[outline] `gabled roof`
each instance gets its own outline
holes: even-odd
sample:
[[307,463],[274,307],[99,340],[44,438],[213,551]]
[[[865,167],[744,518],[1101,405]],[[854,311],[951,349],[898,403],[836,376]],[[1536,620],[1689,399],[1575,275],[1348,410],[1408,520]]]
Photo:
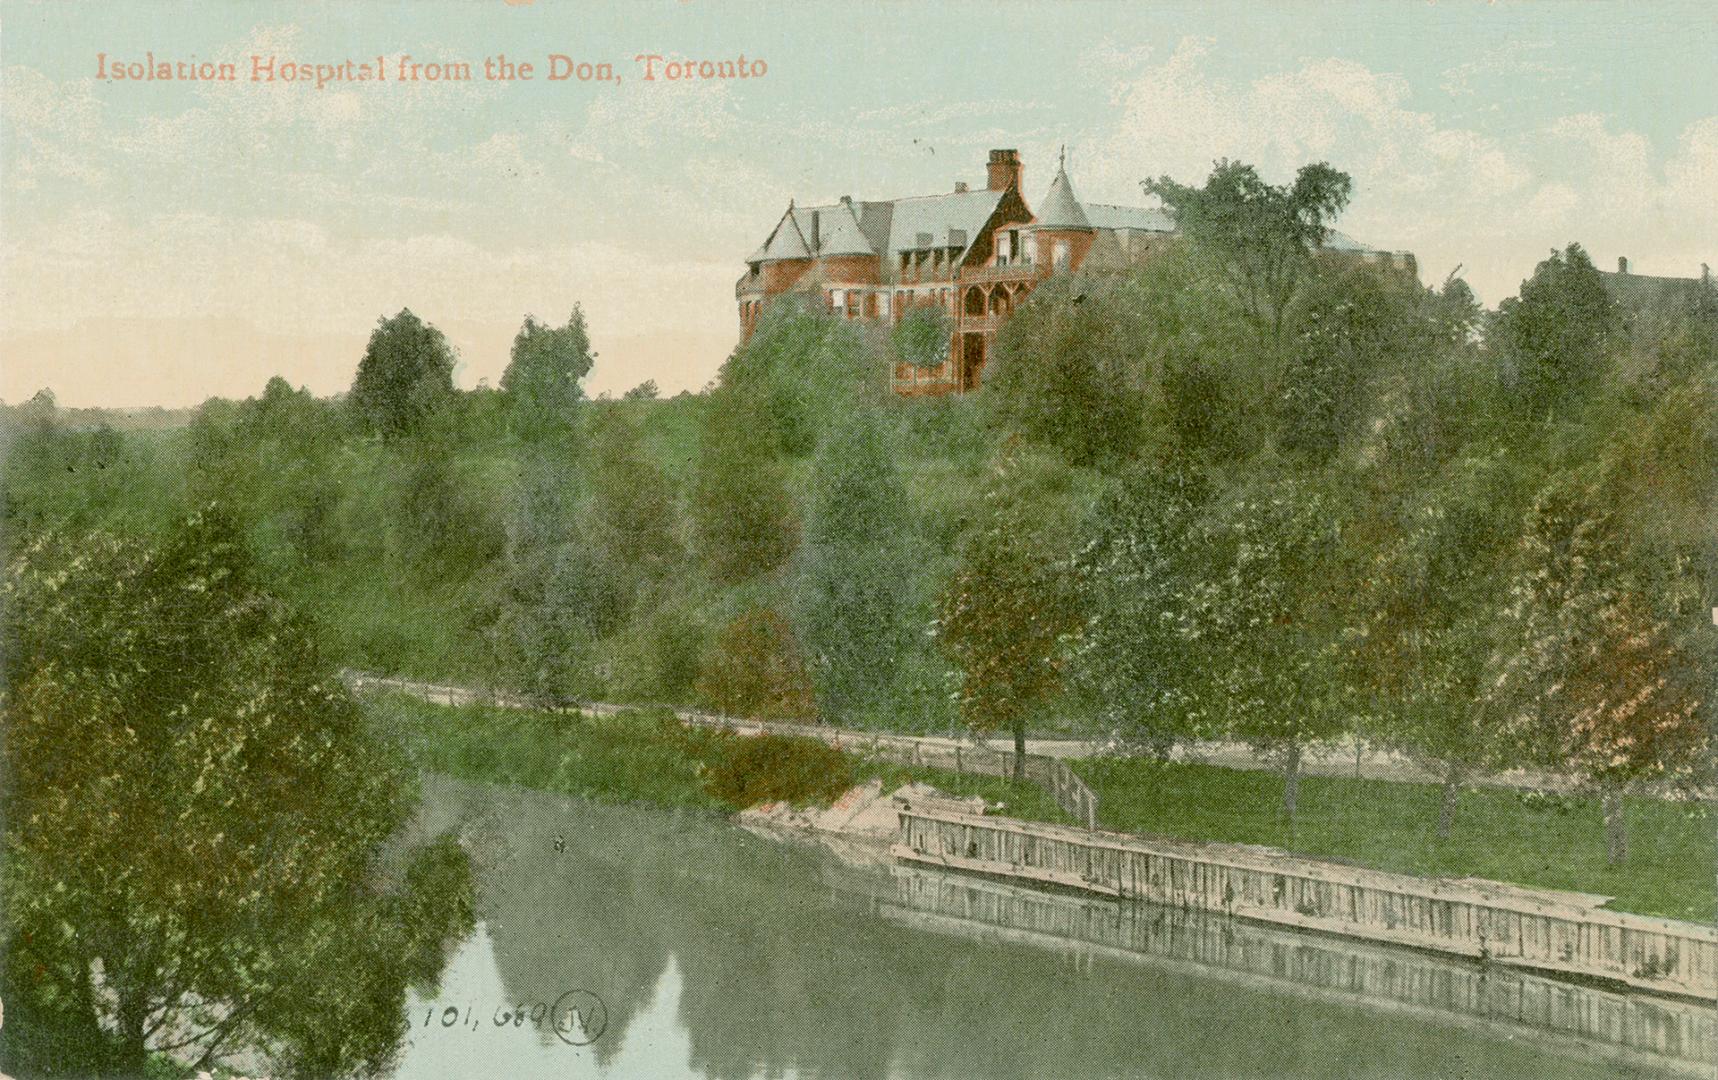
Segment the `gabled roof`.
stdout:
[[1327,231],[1323,247],[1338,251],[1363,252],[1378,250],[1370,247],[1339,231],[1332,229]]
[[1090,230],[1093,226],[1084,209],[1075,196],[1070,182],[1063,167],[1059,166],[1043,204],[1038,208],[1035,226],[1041,229]]
[[[886,254],[892,257],[901,252],[943,247],[958,247],[964,249],[976,239],[982,227],[995,211],[1005,192],[982,189],[970,191],[895,200]],[[928,233],[929,242],[921,242]]]
[[1153,208],[1128,207],[1086,202],[1081,205],[1092,228],[1117,230],[1124,229],[1168,233],[1175,232],[1174,220],[1165,210]]
[[764,244],[748,258],[747,262],[755,262],[810,258],[810,249],[799,227],[794,221],[795,212],[790,202],[789,208]]
[[820,210],[815,253],[819,256],[856,255],[875,255],[875,248],[862,231],[850,204],[843,203],[832,210]]
[[976,239],[1006,193],[984,189],[882,201],[842,201],[835,204],[791,207],[769,239],[748,261],[860,254],[877,255],[893,260],[902,252],[954,247],[963,251]]

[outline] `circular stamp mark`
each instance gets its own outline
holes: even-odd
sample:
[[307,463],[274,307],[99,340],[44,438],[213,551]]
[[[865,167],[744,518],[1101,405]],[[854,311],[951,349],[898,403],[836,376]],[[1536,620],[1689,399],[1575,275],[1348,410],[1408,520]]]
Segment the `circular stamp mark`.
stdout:
[[566,1044],[576,1046],[588,1045],[599,1039],[606,1029],[608,1018],[606,1006],[595,993],[581,988],[564,992],[555,1002],[551,1014],[552,1024],[557,1037]]

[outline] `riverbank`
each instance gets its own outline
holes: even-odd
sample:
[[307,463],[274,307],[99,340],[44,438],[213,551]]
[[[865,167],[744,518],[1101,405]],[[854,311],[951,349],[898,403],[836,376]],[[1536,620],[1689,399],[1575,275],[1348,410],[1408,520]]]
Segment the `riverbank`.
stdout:
[[955,795],[976,797],[1023,819],[1053,822],[1069,820],[1042,788],[995,777],[887,762],[837,750],[814,740],[775,735],[757,736],[684,725],[666,710],[607,710],[597,713],[567,713],[472,704],[440,705],[398,692],[365,694],[365,706],[377,731],[401,747],[419,769],[471,781],[514,785],[606,803],[637,803],[725,815],[770,802],[805,808],[828,808],[852,788],[875,781],[886,794],[916,780]]
[[[816,833],[953,869],[1214,911],[1294,926],[1695,996],[1709,981],[1715,937],[1710,927],[1605,909],[1611,897],[1588,890],[1547,893],[1454,870],[1436,877],[1396,874],[1279,849],[1098,831],[1042,821],[1061,813],[1026,800],[1005,781],[869,761],[814,740],[770,734],[747,735],[683,724],[669,713],[539,713],[527,709],[437,705],[396,695],[370,698],[372,716],[423,768],[467,779],[504,782],[605,802],[638,802],[730,814],[748,827]],[[1183,810],[1170,825],[1216,832],[1245,826],[1260,794],[1182,765],[1154,765],[1148,773],[1127,762],[1118,779],[1097,762],[1083,767],[1112,794],[1104,814],[1136,817]],[[1537,834],[1529,816],[1557,810],[1500,806],[1468,823],[1499,829],[1493,847],[1519,850]],[[889,796],[916,774],[934,786],[989,789],[960,808],[937,796],[902,809]],[[1410,826],[1350,806],[1338,815],[1351,829],[1376,831],[1368,843],[1410,845]],[[1383,792],[1347,789],[1344,797],[1374,800]],[[983,815],[1011,798],[1010,817]]]
[[[1698,922],[1712,920],[1710,811],[1700,803],[1644,798],[1628,800],[1632,855],[1620,868],[1606,865],[1598,800],[1577,795],[1481,788],[1464,791],[1449,839],[1436,837],[1440,791],[1436,784],[1314,776],[1304,779],[1299,816],[1292,833],[1280,816],[1280,779],[1269,773],[1194,762],[1159,763],[1133,757],[1069,761],[1099,797],[1096,824],[1104,829],[1191,841],[1262,845],[1309,857],[1341,860],[1382,870],[1429,877],[1478,877],[1526,887],[1603,895],[1610,909]],[[736,803],[711,796],[698,769],[709,766],[725,732],[707,729],[685,738],[668,710],[594,709],[587,714],[535,713],[518,701],[497,709],[472,704],[445,706],[371,687],[365,691],[372,708],[407,721],[400,734],[421,767],[475,780],[518,784],[605,801],[640,801],[729,813],[771,798]],[[1055,823],[1072,821],[1043,788],[966,771],[891,764],[850,755],[850,766],[834,767],[820,798],[799,801],[824,807],[849,788],[876,776],[888,792],[917,779],[954,795],[977,795],[1014,818]],[[943,751],[948,740],[921,739],[927,751]]]

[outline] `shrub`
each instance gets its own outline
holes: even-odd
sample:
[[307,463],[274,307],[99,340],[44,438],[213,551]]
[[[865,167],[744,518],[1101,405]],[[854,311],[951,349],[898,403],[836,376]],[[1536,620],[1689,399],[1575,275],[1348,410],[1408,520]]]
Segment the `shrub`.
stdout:
[[741,808],[774,801],[828,803],[850,788],[854,781],[853,761],[839,751],[813,739],[767,735],[728,740],[724,754],[706,774],[706,789],[713,797]]

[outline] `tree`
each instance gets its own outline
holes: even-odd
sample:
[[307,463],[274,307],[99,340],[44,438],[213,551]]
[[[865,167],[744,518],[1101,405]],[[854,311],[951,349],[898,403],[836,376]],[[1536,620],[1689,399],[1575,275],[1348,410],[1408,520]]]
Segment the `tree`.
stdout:
[[1521,515],[1513,487],[1514,472],[1499,458],[1489,455],[1459,458],[1382,515],[1401,518],[1358,554],[1364,564],[1351,596],[1357,614],[1347,641],[1342,672],[1371,703],[1376,726],[1368,731],[1372,738],[1430,764],[1441,773],[1443,788],[1437,835],[1449,838],[1463,784],[1486,767],[1506,762],[1508,742],[1502,716],[1485,694],[1488,663],[1496,644],[1494,600],[1503,590],[1507,558]]
[[1057,279],[1042,285],[1034,301],[1023,306],[998,335],[994,373],[987,381],[986,399],[1001,426],[1036,443],[1057,447],[1073,465],[1085,466],[1133,453],[1141,443],[1149,391],[1157,374],[1150,360],[1149,306],[1136,279],[1115,280]]
[[822,716],[842,724],[885,706],[895,683],[896,665],[904,650],[904,610],[908,568],[904,541],[906,494],[878,416],[858,412],[824,440],[816,458],[812,499],[798,578],[798,616]]
[[471,879],[463,853],[448,839],[411,855],[405,879],[387,871],[382,852],[411,811],[410,779],[388,746],[370,736],[359,708],[318,653],[313,627],[262,588],[229,520],[204,510],[158,545],[107,534],[43,536],[20,551],[7,570],[7,758],[10,769],[5,838],[6,1005],[38,1022],[111,1039],[111,1061],[89,1063],[135,1076],[153,1052],[167,1052],[206,1068],[235,1053],[265,1053],[279,1074],[325,1076],[382,1071],[401,1042],[405,988],[438,977],[445,946],[472,926]]
[[958,567],[939,595],[936,632],[939,645],[960,676],[958,699],[963,719],[974,731],[1012,730],[1015,748],[1014,779],[1024,779],[1026,723],[1030,710],[1060,687],[1067,656],[1063,640],[1079,628],[1078,614],[1066,567],[1045,540],[1018,483],[1021,459],[1014,447],[1006,449],[986,490],[981,522],[962,546]]
[[1558,406],[1580,399],[1590,390],[1602,371],[1607,349],[1622,327],[1619,312],[1596,269],[1580,244],[1571,244],[1561,252],[1553,251],[1522,284],[1518,296],[1505,299],[1496,312],[1492,334],[1513,366],[1517,397],[1531,416],[1545,416]]
[[612,560],[632,567],[647,579],[658,580],[681,561],[682,553],[674,494],[668,477],[647,451],[637,416],[619,407],[603,406],[590,432],[589,449],[592,529],[595,541],[609,553]]
[[371,335],[351,389],[350,400],[355,413],[367,429],[388,441],[419,432],[428,418],[447,403],[453,393],[454,352],[440,331],[404,308],[394,317],[381,319]]
[[723,714],[770,719],[804,720],[812,717],[814,709],[811,685],[797,644],[788,622],[772,608],[754,608],[737,617],[720,633],[698,679],[696,689],[701,698]]
[[1522,754],[1545,765],[1569,771],[1596,789],[1603,805],[1609,863],[1620,865],[1628,856],[1624,796],[1633,786],[1649,780],[1690,782],[1705,765],[1706,733],[1697,716],[1702,690],[1695,681],[1698,670],[1654,610],[1614,513],[1593,483],[1578,476],[1562,476],[1537,496],[1522,534],[1499,621],[1501,644],[1488,677],[1488,696],[1506,713],[1508,730]]
[[1329,676],[1338,646],[1342,606],[1342,507],[1313,481],[1289,475],[1259,476],[1213,506],[1190,536],[1189,546],[1204,559],[1188,601],[1181,632],[1188,649],[1186,662],[1203,670],[1211,707],[1228,732],[1280,764],[1284,779],[1283,812],[1292,829],[1297,808],[1301,761],[1306,748],[1339,736],[1347,723],[1339,688]]
[[749,402],[753,422],[773,453],[799,458],[813,452],[822,433],[854,408],[882,400],[886,392],[886,365],[879,342],[867,340],[860,324],[822,311],[780,304],[767,312],[753,336],[730,357],[720,370],[719,387],[724,392],[736,392]]
[[1313,253],[1328,240],[1330,223],[1347,205],[1352,192],[1352,178],[1322,162],[1301,167],[1292,185],[1268,185],[1251,165],[1224,159],[1217,161],[1204,186],[1196,189],[1176,182],[1167,176],[1141,182],[1146,193],[1157,196],[1173,215],[1177,228],[1208,260],[1243,315],[1273,342],[1281,341],[1287,315],[1310,266]]
[[704,426],[694,483],[692,510],[696,547],[713,577],[719,582],[732,585],[778,568],[791,556],[799,541],[799,521],[782,466],[774,456],[769,435],[755,423],[760,411],[748,393],[725,389],[713,394]]
[[578,404],[585,399],[581,383],[595,365],[583,309],[576,305],[566,325],[554,328],[528,315],[513,342],[510,360],[499,385],[510,407],[516,433],[527,439],[557,438],[576,422]]
[[1204,476],[1181,463],[1145,462],[1126,473],[1095,506],[1086,524],[1087,538],[1074,557],[1075,578],[1085,619],[1073,653],[1069,681],[1119,744],[1165,758],[1176,743],[1198,734],[1201,692],[1196,668],[1188,663],[1182,628],[1191,589],[1188,535],[1211,494]]
[[1367,267],[1325,269],[1308,276],[1297,310],[1282,383],[1279,445],[1303,462],[1317,467],[1327,464],[1356,431],[1368,405],[1367,384],[1381,372],[1398,369],[1397,356],[1410,355],[1423,364],[1436,351],[1424,332],[1428,327],[1420,312],[1424,292],[1417,284],[1386,278]]
[[468,578],[503,552],[504,536],[490,507],[457,468],[450,451],[441,440],[421,439],[414,443],[412,455],[395,464],[395,549],[407,569],[456,580]]
[[625,392],[622,396],[622,400],[632,401],[637,400],[657,400],[660,395],[657,383],[652,379],[647,379]]
[[896,362],[922,369],[939,369],[949,358],[953,329],[953,324],[944,308],[940,306],[914,307],[902,316],[891,332],[890,343]]
[[500,572],[484,617],[495,666],[513,687],[551,701],[594,688],[591,683],[597,641],[624,622],[628,598],[620,572],[575,513],[581,479],[569,459],[536,451],[526,455],[509,520],[507,542]]

